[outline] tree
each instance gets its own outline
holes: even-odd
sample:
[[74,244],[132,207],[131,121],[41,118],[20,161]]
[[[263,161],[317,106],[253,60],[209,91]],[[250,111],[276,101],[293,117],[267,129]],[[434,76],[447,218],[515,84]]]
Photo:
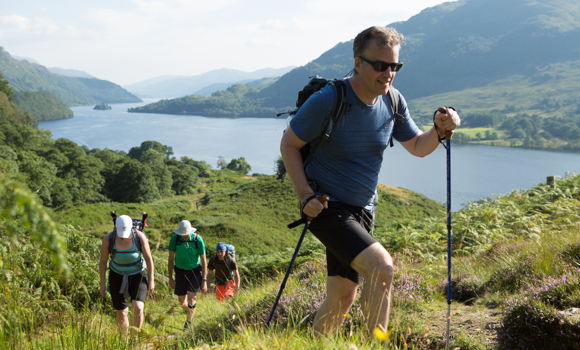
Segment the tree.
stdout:
[[512,138],[523,139],[526,137],[526,133],[521,127],[517,127],[511,131],[510,134]]
[[169,160],[174,153],[173,152],[172,147],[164,145],[156,141],[145,141],[141,143],[141,146],[131,148],[128,155],[133,159],[140,159],[143,153],[144,153],[148,150],[152,149],[160,153],[164,156],[164,159]]
[[274,169],[277,174],[278,174],[283,170],[281,169],[285,169],[284,162],[283,163],[283,159],[281,156],[277,156],[279,157],[276,160],[276,164]]
[[228,164],[224,158],[225,157],[219,156],[218,159],[217,164],[217,168],[221,169],[222,170],[226,169]]
[[4,80],[4,77],[1,73],[0,75],[0,92],[4,93],[7,97],[9,102],[10,101],[13,101],[14,97],[13,91],[12,90],[9,85],[9,82],[6,80]]
[[211,168],[211,167],[207,162],[203,161],[197,161],[187,157],[185,156],[180,157],[181,161],[181,162],[185,163],[194,167],[197,168],[198,172],[200,173],[204,171],[212,169]]
[[152,166],[165,163],[164,162],[164,155],[158,151],[154,149],[149,149],[144,152],[143,152],[138,160],[141,162],[149,165]]
[[57,168],[53,164],[29,151],[20,151],[18,155],[19,168],[20,172],[25,174],[26,178],[25,182],[28,186],[31,192],[36,193],[45,205],[49,205],[51,202],[51,188],[56,179]]
[[172,185],[173,183],[172,174],[168,168],[165,164],[161,163],[162,164],[156,164],[151,167],[155,181],[159,194],[162,198],[167,197],[174,195],[172,191]]
[[72,161],[65,169],[66,174],[64,178],[67,186],[75,202],[93,203],[105,201],[106,197],[101,193],[106,180],[100,171],[104,169],[104,163],[98,158],[91,156],[84,155]]
[[168,168],[172,175],[173,180],[172,189],[175,193],[180,195],[184,194],[193,193],[197,186],[199,173],[198,169],[186,163],[177,162],[173,165],[169,165]]
[[17,155],[11,147],[4,145],[0,145],[0,173],[7,175],[12,177],[18,175],[19,169],[18,171]]
[[251,171],[251,167],[244,157],[241,157],[237,159],[232,159],[230,163],[227,165],[227,169],[234,171],[239,172],[245,175],[250,171]]
[[74,142],[63,138],[61,138],[55,141],[54,148],[56,149],[66,156],[71,162],[80,157],[86,155],[85,150]]
[[138,203],[144,203],[151,202],[160,198],[153,172],[150,167],[133,159],[123,161],[123,163],[118,172],[114,174],[110,188],[110,197],[114,200],[119,202]]

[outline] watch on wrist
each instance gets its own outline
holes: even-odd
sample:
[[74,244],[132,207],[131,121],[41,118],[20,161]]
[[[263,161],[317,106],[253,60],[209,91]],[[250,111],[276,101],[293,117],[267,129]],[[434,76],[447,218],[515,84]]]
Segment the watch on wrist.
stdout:
[[208,280],[205,278],[203,278],[202,281],[206,282]]

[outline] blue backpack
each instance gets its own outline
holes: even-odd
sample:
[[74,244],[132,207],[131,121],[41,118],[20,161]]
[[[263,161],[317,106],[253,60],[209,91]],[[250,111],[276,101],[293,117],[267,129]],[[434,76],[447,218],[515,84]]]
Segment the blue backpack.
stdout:
[[[227,254],[228,252],[230,258],[228,262],[228,267],[231,273],[232,278],[234,275],[234,271],[231,270],[232,260],[235,260],[235,248],[232,244],[228,244],[221,242],[219,242],[225,244],[227,248]],[[212,261],[215,267],[215,265],[217,256],[215,254],[212,258]]]

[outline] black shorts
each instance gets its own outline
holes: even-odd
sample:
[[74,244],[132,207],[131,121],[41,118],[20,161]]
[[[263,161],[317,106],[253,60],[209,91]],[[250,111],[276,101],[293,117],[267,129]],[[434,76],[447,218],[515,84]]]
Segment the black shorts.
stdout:
[[191,270],[187,270],[181,269],[174,265],[175,277],[175,287],[174,294],[180,296],[186,295],[188,291],[198,293],[201,291],[202,277],[202,269],[200,264],[199,266]]
[[340,276],[348,279],[356,283],[362,283],[362,277],[350,265],[353,260],[365,249],[377,241],[369,234],[372,216],[369,210],[335,201],[328,201],[328,209],[324,209],[317,217],[313,219],[309,227],[310,231],[324,244],[326,248],[328,276]]
[[[140,301],[145,302],[147,297],[148,289],[148,280],[146,270],[141,273],[129,276],[128,277],[128,282],[129,284],[128,291],[132,301]],[[114,308],[117,310],[123,310],[129,307],[129,300],[123,296],[123,294],[119,293],[122,283],[123,275],[117,273],[112,270],[109,270],[109,290]]]

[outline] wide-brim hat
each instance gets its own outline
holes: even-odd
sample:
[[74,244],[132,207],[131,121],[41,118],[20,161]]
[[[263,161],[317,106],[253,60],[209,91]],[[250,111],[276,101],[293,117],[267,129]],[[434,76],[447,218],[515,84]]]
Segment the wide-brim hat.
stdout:
[[187,220],[182,220],[179,225],[179,228],[175,230],[174,229],[174,233],[181,235],[189,235],[195,232],[196,230],[196,228],[192,227],[190,222]]
[[132,220],[129,216],[125,215],[120,215],[116,220],[116,227],[117,235],[121,238],[126,238],[130,237],[131,232],[132,228]]

